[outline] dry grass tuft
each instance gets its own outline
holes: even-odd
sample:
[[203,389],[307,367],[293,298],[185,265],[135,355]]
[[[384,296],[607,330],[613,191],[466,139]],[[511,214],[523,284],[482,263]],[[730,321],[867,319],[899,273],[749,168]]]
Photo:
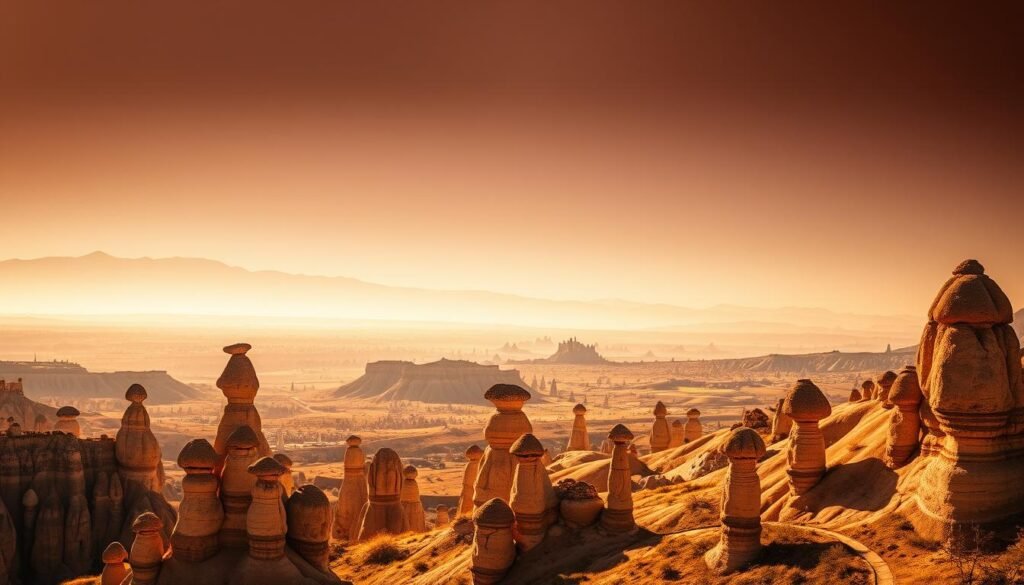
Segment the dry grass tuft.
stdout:
[[395,562],[403,560],[409,555],[396,545],[394,538],[390,535],[381,535],[373,539],[367,543],[363,559],[363,564],[381,565],[388,565]]

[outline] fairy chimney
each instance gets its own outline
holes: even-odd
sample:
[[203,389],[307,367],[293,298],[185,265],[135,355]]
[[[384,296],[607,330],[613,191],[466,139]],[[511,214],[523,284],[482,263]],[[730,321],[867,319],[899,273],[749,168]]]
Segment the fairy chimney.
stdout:
[[895,469],[907,463],[919,446],[920,423],[919,408],[923,397],[915,366],[907,366],[900,372],[892,386],[888,396],[890,401],[897,409],[891,414],[885,461],[890,468]]
[[916,496],[918,506],[923,513],[912,518],[918,531],[927,537],[943,541],[955,525],[992,525],[1024,512],[1024,500],[1019,490],[1024,474],[1020,453],[1024,428],[1024,383],[1021,376],[1020,343],[1010,324],[1013,318],[1012,305],[998,285],[984,273],[984,267],[974,259],[959,264],[939,292],[929,311],[929,321],[925,328],[918,351],[917,366],[923,397],[922,418],[926,426],[936,424],[943,435],[940,440],[931,429],[929,434],[941,441],[941,452],[927,460]]
[[623,424],[618,424],[610,430],[608,437],[613,443],[613,447],[608,477],[607,506],[601,516],[601,525],[606,531],[614,533],[628,532],[635,527],[633,512],[631,469],[628,446],[635,436]]
[[705,554],[705,562],[712,571],[720,574],[732,572],[745,566],[757,557],[761,548],[760,538],[761,530],[760,508],[761,504],[761,488],[756,469],[757,461],[766,454],[766,446],[758,433],[753,429],[741,427],[732,431],[723,450],[729,461],[729,465],[721,498],[721,534],[719,543]]
[[121,420],[121,425],[116,435],[115,446],[115,454],[120,474],[128,486],[134,485],[144,491],[163,492],[163,474],[161,450],[156,438],[150,428],[150,418],[143,403],[149,395],[141,384],[132,384],[126,392],[125,397],[130,402]]
[[862,398],[860,391],[857,387],[852,388],[850,393],[849,402],[853,403],[854,402],[859,402]]
[[333,527],[333,537],[340,541],[354,541],[358,535],[361,520],[360,513],[368,499],[368,490],[365,472],[365,456],[361,447],[361,438],[353,435],[347,438],[347,446],[344,458],[344,475],[338,496]]
[[887,371],[880,375],[876,382],[876,390],[875,399],[879,401],[887,408],[892,408],[889,398],[890,391],[897,378],[897,374],[891,371]]
[[476,479],[479,470],[480,460],[485,452],[476,445],[471,445],[465,452],[467,463],[463,473],[462,488],[457,510],[455,515],[468,515],[472,513],[474,507],[473,496]]
[[159,573],[165,551],[161,533],[163,526],[162,520],[155,514],[151,512],[144,512],[135,519],[132,525],[132,531],[136,534],[130,550],[129,559],[132,574],[131,585],[155,585]]
[[516,385],[504,384],[495,384],[483,396],[495,405],[497,412],[491,415],[484,432],[485,438],[488,444],[481,459],[479,472],[474,487],[474,504],[478,506],[495,497],[508,500],[514,475],[514,462],[509,450],[513,442],[523,434],[532,432],[532,425],[522,409],[523,405],[531,396],[528,391]]
[[866,380],[862,383],[861,400],[864,401],[869,401],[874,398],[874,394],[876,387],[874,381],[870,380]]
[[777,403],[772,422],[772,434],[769,442],[773,443],[788,438],[791,431],[793,422],[791,418],[785,414],[784,409],[785,398],[780,398]]
[[587,410],[583,404],[576,404],[573,409],[574,419],[566,451],[590,451],[590,444],[585,417]]
[[286,497],[290,496],[295,491],[295,484],[292,472],[293,461],[286,453],[276,453],[272,457],[279,462],[286,470],[280,477],[280,483],[284,491]]
[[225,547],[236,548],[244,548],[248,546],[248,539],[246,533],[246,516],[251,504],[253,491],[257,478],[248,471],[249,467],[259,459],[257,450],[259,442],[256,434],[251,427],[244,425],[235,429],[226,442],[226,456],[221,474],[220,496],[224,512],[224,519],[219,534],[220,544]]
[[666,406],[659,400],[654,409],[653,413],[655,417],[650,437],[650,448],[651,454],[665,450],[668,446],[671,438],[671,434],[666,417],[668,413]]
[[74,435],[76,437],[81,437],[81,430],[80,425],[77,419],[80,415],[80,411],[76,408],[72,406],[63,406],[57,410],[56,415],[59,418],[54,426],[54,430]]
[[672,422],[670,430],[671,434],[669,445],[669,448],[674,448],[683,445],[685,441],[685,425],[681,419],[676,419]]
[[287,530],[287,521],[282,488],[279,481],[280,476],[286,471],[283,465],[271,457],[262,457],[248,467],[248,472],[257,479],[252,490],[252,500],[246,514],[246,529],[249,545],[249,557],[260,560],[274,560],[284,556]]
[[126,562],[128,558],[128,554],[122,544],[118,540],[110,543],[102,553],[103,568],[100,578],[100,585],[122,585],[122,583],[128,575],[128,566]]
[[401,459],[396,452],[388,448],[381,448],[374,456],[368,469],[368,501],[363,507],[361,515],[360,529],[357,537],[359,541],[364,541],[382,533],[397,534],[404,532],[406,524],[400,497],[403,485],[403,468]]
[[522,551],[527,551],[540,543],[546,534],[547,524],[545,520],[545,513],[548,508],[548,492],[553,492],[550,477],[539,461],[544,448],[533,434],[526,433],[514,442],[510,451],[517,461],[516,473],[511,490],[510,505],[515,515],[516,523],[517,544]]
[[222,348],[230,357],[216,384],[228,401],[219,424],[214,444],[215,450],[218,454],[218,466],[215,470],[219,472],[227,453],[227,442],[232,433],[241,426],[248,426],[258,438],[258,454],[263,457],[272,454],[269,445],[262,432],[262,424],[260,416],[254,405],[254,401],[259,388],[259,381],[252,362],[246,354],[252,347],[246,343],[237,343]]
[[818,425],[820,420],[831,414],[831,407],[827,399],[818,387],[808,379],[800,379],[789,392],[783,406],[783,412],[791,418],[795,423],[787,453],[791,491],[798,496],[804,494],[820,480],[826,469],[825,441]]
[[330,501],[321,489],[310,483],[296,489],[287,500],[286,510],[287,522],[287,541],[290,547],[308,562],[323,572],[329,571],[329,544],[331,533],[332,514]]
[[492,585],[501,581],[515,560],[516,552],[513,536],[514,512],[505,501],[499,498],[494,498],[477,507],[473,517],[474,523],[474,536],[471,561],[471,571],[474,585]]
[[403,481],[400,498],[405,524],[405,529],[414,532],[426,532],[425,512],[421,500],[417,479],[418,471],[415,466],[408,465],[403,468]]
[[178,510],[178,519],[171,536],[171,542],[175,558],[190,562],[198,562],[208,559],[219,551],[219,533],[225,516],[222,504],[218,496],[219,482],[213,471],[216,464],[217,455],[212,446],[206,439],[194,439],[185,445],[179,455],[177,463],[186,473],[181,482],[183,495]]
[[448,526],[450,522],[449,507],[443,504],[438,504],[435,509],[435,528],[443,528]]
[[699,419],[700,412],[697,408],[692,408],[686,412],[688,419],[685,426],[684,439],[684,443],[695,441],[701,437],[703,430],[702,425]]

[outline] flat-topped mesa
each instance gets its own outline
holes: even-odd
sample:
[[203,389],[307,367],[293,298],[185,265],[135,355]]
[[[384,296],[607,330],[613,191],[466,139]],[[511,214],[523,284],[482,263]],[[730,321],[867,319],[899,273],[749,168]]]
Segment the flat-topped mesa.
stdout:
[[158,442],[150,427],[150,418],[143,403],[148,396],[144,387],[139,384],[133,384],[127,389],[125,397],[130,402],[121,420],[121,425],[116,435],[115,446],[115,454],[119,471],[130,491],[137,490],[162,492],[164,479],[161,450]]
[[423,532],[427,531],[425,513],[420,496],[419,486],[417,481],[418,471],[415,466],[408,465],[403,468],[403,483],[400,498],[405,524],[405,530],[415,532]]
[[758,433],[753,429],[741,427],[732,431],[723,449],[729,460],[729,468],[725,477],[721,501],[721,535],[719,544],[705,554],[705,561],[710,569],[717,573],[728,573],[744,567],[757,557],[761,548],[760,538],[761,530],[760,510],[761,496],[760,481],[756,471],[757,461],[766,454],[766,446]]
[[658,401],[653,411],[655,418],[652,427],[650,438],[650,449],[651,453],[656,453],[664,450],[668,448],[671,438],[671,434],[667,420],[668,411],[663,402]]
[[368,490],[365,472],[365,456],[361,446],[361,438],[352,434],[346,441],[347,446],[344,458],[344,475],[338,496],[333,527],[333,538],[340,541],[353,541],[357,538],[361,521],[360,514],[368,498]]
[[[72,406],[63,406],[57,410],[56,415],[59,418],[54,426],[54,430],[74,435],[76,437],[81,437],[81,430],[80,425],[77,419],[80,415],[80,411],[76,408]],[[34,422],[35,426],[38,430],[39,422],[38,416]],[[43,417],[43,422],[47,421],[44,415],[39,415]]]
[[529,392],[518,386],[506,384],[497,384],[488,390],[484,397],[495,405],[497,412],[491,415],[484,432],[484,437],[488,444],[481,459],[479,471],[474,487],[473,505],[478,506],[496,497],[507,501],[510,495],[515,463],[508,450],[514,441],[524,434],[532,432],[532,425],[522,409],[524,403],[531,398]]
[[360,529],[357,537],[360,542],[365,541],[379,534],[399,534],[405,531],[406,526],[400,496],[403,485],[403,467],[401,459],[396,452],[388,448],[382,448],[374,455],[368,470],[368,500],[361,512]]
[[186,474],[181,483],[183,495],[178,511],[178,519],[171,536],[171,542],[175,558],[189,562],[200,562],[214,556],[219,550],[218,534],[224,519],[223,507],[218,495],[219,482],[213,472],[217,457],[212,445],[206,439],[194,439],[185,445],[179,455],[177,462]]
[[545,516],[550,506],[548,494],[554,495],[554,490],[547,472],[540,464],[540,459],[543,453],[543,446],[533,434],[527,433],[520,437],[512,446],[510,451],[517,461],[516,473],[511,490],[510,506],[515,514],[516,522],[517,545],[524,552],[536,546],[544,539],[548,526]]
[[699,419],[700,412],[697,408],[692,408],[686,412],[687,417],[687,421],[685,425],[684,436],[684,443],[687,443],[698,440],[702,435],[703,431],[702,424]]
[[450,523],[449,507],[443,504],[438,504],[435,509],[435,521],[434,528],[443,528],[448,526]]
[[784,411],[785,398],[778,399],[772,422],[772,434],[770,439],[770,443],[774,443],[788,438],[792,430],[793,420]]
[[332,514],[330,501],[321,489],[310,483],[296,489],[287,500],[286,508],[287,522],[287,544],[308,562],[322,572],[328,572],[329,544],[331,533]]
[[575,450],[588,451],[591,449],[585,416],[587,411],[586,407],[582,404],[576,404],[573,409],[574,419],[566,451],[577,451]]
[[474,504],[473,500],[474,488],[479,469],[480,461],[484,452],[478,445],[472,445],[466,449],[465,454],[467,460],[467,464],[464,470],[462,482],[462,489],[456,512],[457,516],[469,515],[473,513]]
[[683,445],[685,441],[685,425],[681,419],[675,419],[670,426],[670,436],[669,449]]
[[252,362],[246,354],[252,347],[246,343],[237,343],[222,348],[230,357],[216,384],[228,401],[218,426],[214,447],[219,456],[217,471],[219,472],[227,451],[227,439],[235,429],[243,425],[248,426],[253,430],[258,438],[258,451],[260,456],[270,456],[271,452],[269,445],[262,432],[262,422],[259,414],[253,403],[259,388],[259,381]]
[[271,457],[262,457],[248,467],[248,472],[257,479],[252,490],[252,501],[246,513],[246,530],[249,543],[249,556],[254,559],[263,560],[274,560],[285,556],[287,528],[287,519],[284,504],[282,488],[279,481],[280,476],[286,471],[284,466]]
[[474,585],[492,585],[498,583],[504,577],[515,560],[516,552],[513,536],[514,512],[506,502],[499,498],[494,498],[477,507],[473,517],[474,523],[474,541],[472,549],[471,571]]
[[898,374],[889,394],[889,400],[897,409],[891,413],[885,460],[887,466],[893,469],[899,468],[908,462],[918,448],[921,424],[919,412],[923,397],[915,366],[907,366]]
[[249,427],[244,425],[235,429],[226,441],[226,456],[221,474],[220,498],[224,509],[224,519],[219,534],[220,546],[232,548],[245,548],[249,545],[246,533],[246,516],[252,500],[253,489],[258,478],[249,472],[248,468],[259,459],[257,434]]
[[[984,267],[974,259],[960,264],[940,290],[929,311],[929,320],[923,332],[917,358],[917,368],[923,396],[921,417],[929,431],[929,451],[934,453],[941,442],[940,456],[928,458],[915,499],[922,514],[916,515],[915,526],[924,536],[938,540],[947,538],[955,524],[991,525],[1024,512],[1024,498],[1019,489],[1024,477],[1024,383],[1021,375],[1020,342],[1010,324],[1013,319],[1012,305],[998,285],[984,273]],[[935,423],[944,437],[935,433]]]
[[120,542],[115,541],[110,543],[102,553],[101,558],[104,566],[100,578],[99,585],[121,585],[128,575],[128,566],[126,562],[128,558],[128,553]]
[[889,397],[891,389],[897,378],[897,373],[890,371],[886,371],[877,378],[876,385],[876,392],[875,399],[881,402],[885,408],[893,408],[891,403]]
[[135,519],[132,525],[132,530],[135,535],[129,556],[129,562],[132,574],[131,585],[155,585],[161,567],[163,556],[165,552],[161,534],[163,526],[162,520],[156,515],[151,512],[144,512]]
[[791,492],[798,496],[804,494],[816,484],[824,474],[826,469],[826,451],[824,438],[818,426],[820,420],[831,414],[831,407],[827,399],[821,391],[810,379],[800,379],[788,393],[783,406],[783,412],[796,422],[787,451]]
[[608,532],[617,533],[629,532],[636,527],[633,514],[632,487],[630,457],[628,446],[634,437],[628,428],[621,424],[617,424],[610,431],[608,437],[613,443],[613,447],[608,477],[607,496],[607,507],[602,513],[600,521],[601,526]]
[[295,489],[295,483],[292,471],[293,461],[286,453],[274,453],[273,458],[279,462],[286,470],[281,476],[279,480],[284,492],[286,498],[292,494]]
[[861,390],[861,401],[869,401],[873,399],[876,387],[875,382],[871,380],[866,380],[862,383]]

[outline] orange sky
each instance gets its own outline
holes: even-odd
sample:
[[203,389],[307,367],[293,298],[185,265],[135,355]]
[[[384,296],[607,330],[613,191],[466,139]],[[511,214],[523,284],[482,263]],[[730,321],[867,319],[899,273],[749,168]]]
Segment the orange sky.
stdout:
[[216,13],[204,4],[183,3],[178,10],[127,3],[102,16],[73,5],[55,16],[37,3],[5,4],[0,15],[0,257],[79,255],[99,249],[120,256],[198,256],[252,268],[350,276],[388,284],[497,290],[553,298],[623,298],[696,306],[730,303],[764,306],[799,305],[877,313],[921,313],[951,268],[964,257],[979,257],[1005,289],[1024,295],[1020,232],[1024,218],[1021,80],[1013,54],[1022,37],[1020,14],[958,14],[937,4],[925,15],[906,8],[871,15],[853,3],[825,14],[724,5],[581,3],[563,11],[548,4],[521,3],[516,8],[442,3],[427,9],[357,8],[345,3],[312,2],[301,12],[282,13],[277,2],[254,2],[242,13]]

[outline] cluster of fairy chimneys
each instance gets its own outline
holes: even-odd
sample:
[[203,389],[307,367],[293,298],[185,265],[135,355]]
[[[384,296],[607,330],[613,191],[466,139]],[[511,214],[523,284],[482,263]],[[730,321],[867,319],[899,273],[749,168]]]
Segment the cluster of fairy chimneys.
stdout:
[[[251,348],[248,344],[236,344],[223,349],[231,356],[217,384],[228,400],[213,444],[204,439],[191,440],[181,451],[176,462],[186,472],[182,482],[183,495],[168,544],[162,534],[165,528],[162,518],[147,511],[136,517],[131,527],[135,536],[128,554],[115,542],[103,554],[104,568],[101,581],[104,585],[124,582],[139,585],[189,583],[201,572],[212,583],[290,583],[329,584],[340,582],[327,566],[333,514],[328,497],[313,484],[295,488],[291,475],[291,460],[284,454],[272,455],[261,430],[261,420],[253,403],[260,384],[246,352]],[[122,429],[149,422],[144,410],[123,419]],[[141,445],[143,452],[159,447],[153,446]]]

